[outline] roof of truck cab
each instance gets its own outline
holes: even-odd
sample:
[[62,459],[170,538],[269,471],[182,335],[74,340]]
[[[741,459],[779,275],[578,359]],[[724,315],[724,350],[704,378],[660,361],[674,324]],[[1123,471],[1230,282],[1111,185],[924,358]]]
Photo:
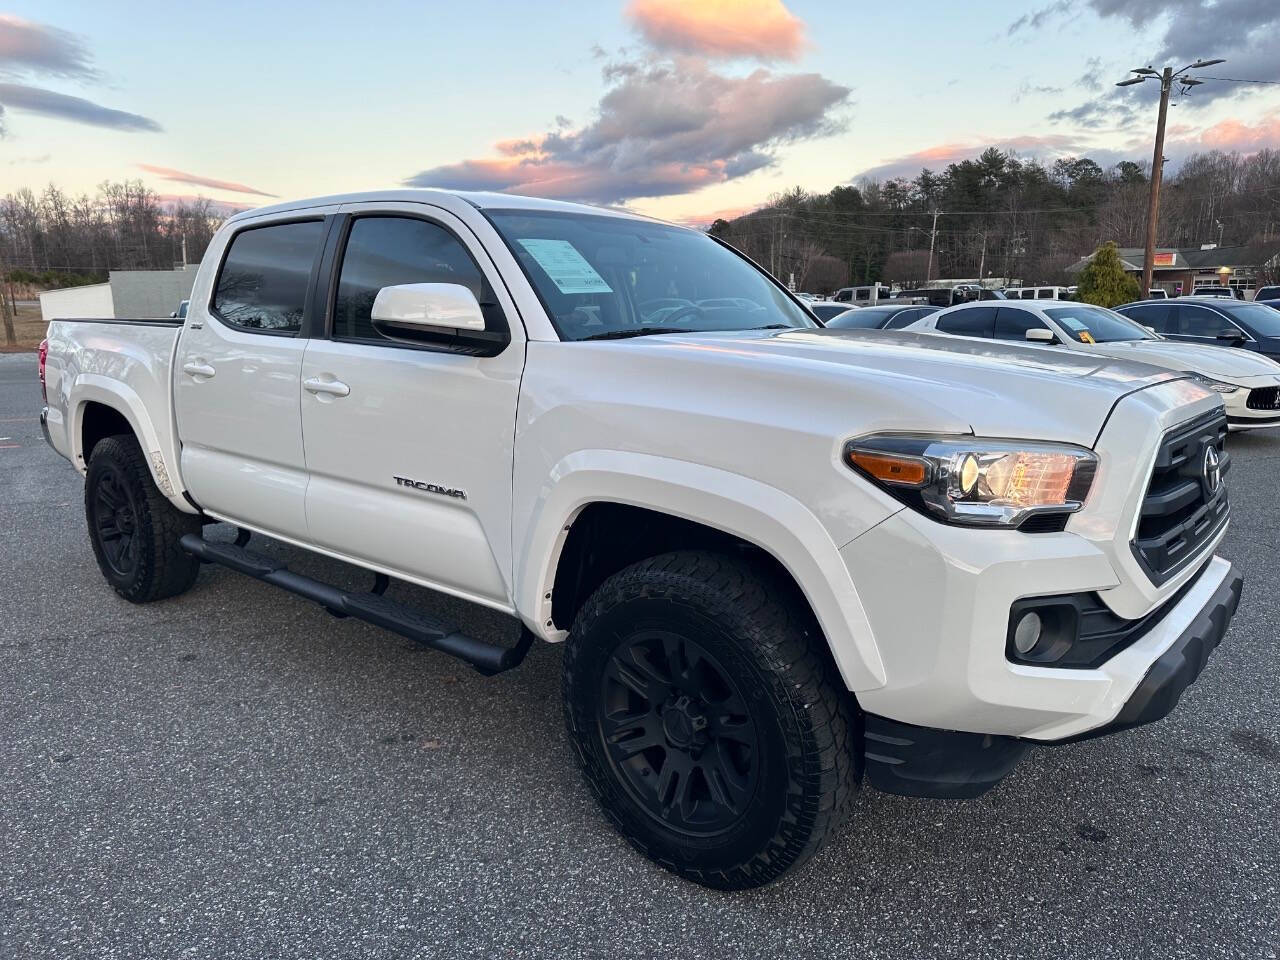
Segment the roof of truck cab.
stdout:
[[288,212],[322,206],[367,202],[404,202],[437,203],[444,198],[457,198],[478,209],[529,210],[566,212],[611,216],[656,222],[662,222],[617,208],[596,206],[503,193],[443,190],[434,188],[398,188],[394,189],[358,192],[297,199],[242,211],[229,219],[233,222],[269,214]]

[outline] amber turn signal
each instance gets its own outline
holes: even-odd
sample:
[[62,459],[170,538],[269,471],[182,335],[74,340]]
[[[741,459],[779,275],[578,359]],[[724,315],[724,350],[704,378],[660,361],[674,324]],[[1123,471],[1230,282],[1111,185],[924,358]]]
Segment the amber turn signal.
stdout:
[[903,486],[922,486],[927,478],[927,468],[925,463],[915,458],[855,449],[848,452],[848,458],[851,464],[862,470],[878,481]]

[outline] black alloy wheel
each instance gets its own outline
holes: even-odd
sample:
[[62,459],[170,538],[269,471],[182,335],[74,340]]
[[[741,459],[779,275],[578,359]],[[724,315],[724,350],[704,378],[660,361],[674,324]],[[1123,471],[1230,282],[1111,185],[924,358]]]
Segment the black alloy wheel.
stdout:
[[135,570],[139,561],[138,508],[130,485],[117,463],[106,463],[99,477],[89,504],[89,522],[95,530],[106,563],[117,576],[127,579]]
[[743,696],[719,661],[694,639],[670,632],[651,630],[630,637],[614,651],[603,672],[598,708],[600,736],[623,786],[646,813],[670,829],[694,836],[712,836],[731,829],[742,817],[756,791],[759,772],[759,734]]

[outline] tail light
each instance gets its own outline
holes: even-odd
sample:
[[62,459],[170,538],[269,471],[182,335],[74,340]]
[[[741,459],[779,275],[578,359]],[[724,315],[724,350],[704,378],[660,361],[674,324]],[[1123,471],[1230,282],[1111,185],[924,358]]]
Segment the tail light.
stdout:
[[47,405],[46,372],[46,365],[49,345],[47,339],[43,339],[39,345],[38,356],[38,365],[39,377],[42,393],[42,399]]

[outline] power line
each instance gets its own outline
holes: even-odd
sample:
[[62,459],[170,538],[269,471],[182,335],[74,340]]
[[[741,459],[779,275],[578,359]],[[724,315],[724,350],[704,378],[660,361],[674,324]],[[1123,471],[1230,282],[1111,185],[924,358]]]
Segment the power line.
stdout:
[[1205,76],[1197,79],[1203,79],[1227,82],[1249,83],[1273,85],[1280,85],[1280,81],[1272,80],[1245,79],[1235,78],[1213,77]]

